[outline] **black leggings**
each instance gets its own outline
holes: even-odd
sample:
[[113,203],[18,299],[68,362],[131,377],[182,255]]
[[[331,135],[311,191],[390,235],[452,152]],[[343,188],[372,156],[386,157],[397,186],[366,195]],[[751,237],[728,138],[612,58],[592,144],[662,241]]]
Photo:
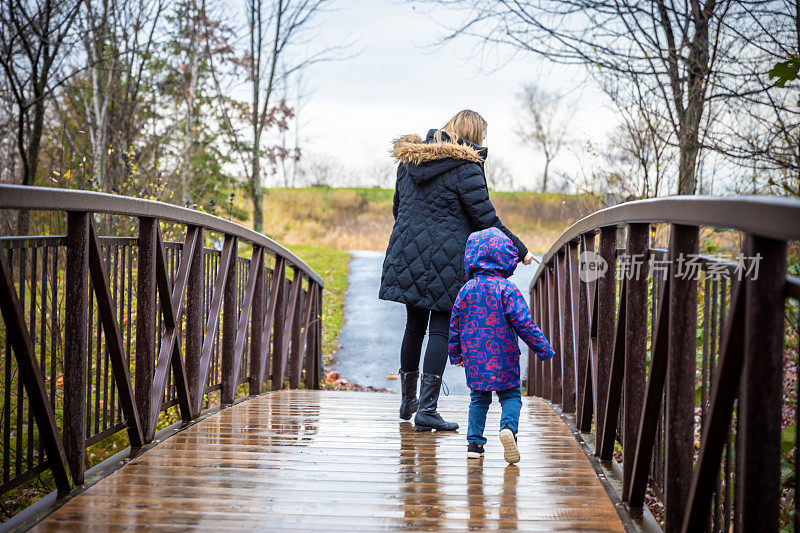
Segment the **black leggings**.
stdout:
[[423,365],[423,373],[442,375],[447,362],[450,313],[441,312],[407,306],[407,322],[401,348],[401,370],[405,372],[418,371],[423,340],[427,329],[429,337]]

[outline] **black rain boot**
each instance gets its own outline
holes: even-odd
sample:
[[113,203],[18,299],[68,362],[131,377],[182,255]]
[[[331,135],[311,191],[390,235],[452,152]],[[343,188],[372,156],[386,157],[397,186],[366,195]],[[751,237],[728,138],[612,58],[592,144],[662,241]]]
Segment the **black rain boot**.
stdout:
[[409,420],[416,411],[419,404],[417,397],[417,383],[419,376],[419,371],[409,372],[404,372],[400,369],[399,373],[401,381],[401,390],[402,396],[399,413],[400,418],[404,420]]
[[440,389],[442,382],[442,377],[434,374],[423,373],[420,388],[420,398],[419,407],[415,419],[415,430],[420,431],[430,431],[434,429],[438,431],[455,431],[459,427],[457,423],[448,422],[442,419],[441,415],[436,411]]

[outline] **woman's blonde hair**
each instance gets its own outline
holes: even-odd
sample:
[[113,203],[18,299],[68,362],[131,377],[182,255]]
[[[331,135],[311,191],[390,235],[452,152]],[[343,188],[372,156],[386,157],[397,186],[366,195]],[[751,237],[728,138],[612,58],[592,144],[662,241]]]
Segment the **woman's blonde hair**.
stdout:
[[488,124],[484,118],[476,112],[471,110],[462,110],[453,117],[440,129],[434,135],[435,142],[443,142],[442,132],[446,133],[449,138],[450,142],[457,142],[459,138],[466,140],[479,146],[485,138]]

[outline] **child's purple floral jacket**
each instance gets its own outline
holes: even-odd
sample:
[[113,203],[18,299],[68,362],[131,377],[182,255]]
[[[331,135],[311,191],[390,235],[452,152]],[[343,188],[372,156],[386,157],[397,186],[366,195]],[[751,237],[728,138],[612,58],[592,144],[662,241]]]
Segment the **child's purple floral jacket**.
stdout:
[[468,387],[473,390],[490,391],[502,391],[520,386],[520,368],[517,335],[544,361],[555,355],[543,333],[533,321],[529,309],[516,285],[506,279],[513,274],[516,267],[518,254],[511,240],[498,229],[493,227],[471,234],[466,244],[465,269],[469,280],[460,290],[454,304],[451,316],[448,351],[451,364],[464,363]]

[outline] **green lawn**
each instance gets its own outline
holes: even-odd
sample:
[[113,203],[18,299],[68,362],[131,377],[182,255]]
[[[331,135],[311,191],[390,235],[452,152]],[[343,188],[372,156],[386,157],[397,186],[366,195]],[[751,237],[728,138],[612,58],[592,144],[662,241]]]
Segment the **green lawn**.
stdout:
[[340,347],[337,342],[344,320],[344,299],[347,289],[350,254],[337,249],[299,245],[291,245],[290,250],[306,263],[324,279],[325,285],[323,292],[323,353],[327,365],[333,353]]

